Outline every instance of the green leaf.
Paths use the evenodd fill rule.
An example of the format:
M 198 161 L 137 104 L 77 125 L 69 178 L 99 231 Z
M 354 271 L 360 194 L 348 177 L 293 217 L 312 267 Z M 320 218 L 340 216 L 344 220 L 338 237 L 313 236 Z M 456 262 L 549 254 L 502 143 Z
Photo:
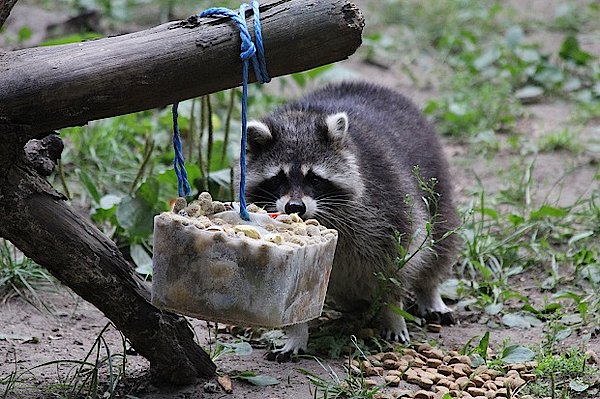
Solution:
M 93 32 L 87 32 L 85 33 L 80 33 L 62 37 L 58 38 L 49 39 L 41 43 L 41 46 L 51 46 L 72 43 L 80 42 L 84 41 L 91 40 L 103 37 L 101 34 Z
M 490 335 L 488 330 L 481 339 L 479 343 L 477 351 L 482 358 L 485 359 L 487 358 L 487 350 L 489 345 L 489 341 Z
M 574 379 L 569 382 L 569 388 L 577 392 L 582 392 L 586 390 L 590 387 L 590 384 L 583 382 L 582 381 L 577 379 Z
M 566 60 L 570 60 L 574 62 L 579 65 L 585 65 L 587 62 L 596 58 L 591 54 L 584 51 L 580 48 L 579 43 L 576 37 L 570 34 L 564 41 L 561 46 L 559 53 L 560 57 Z
M 505 348 L 502 353 L 501 360 L 506 363 L 521 363 L 533 360 L 536 357 L 535 352 L 530 349 L 523 346 L 517 345 L 513 345 Z
M 505 41 L 509 48 L 515 48 L 521 44 L 523 40 L 524 36 L 523 29 L 519 26 L 511 26 L 507 31 L 505 35 Z
M 487 305 L 484 309 L 485 313 L 489 314 L 490 315 L 495 315 L 499 313 L 503 308 L 503 304 L 501 303 L 496 303 L 498 304 L 493 304 Z
M 23 26 L 19 29 L 18 34 L 18 39 L 19 43 L 21 43 L 31 38 L 33 33 L 31 29 L 27 26 Z
M 79 170 L 79 173 L 78 173 L 80 181 L 94 201 L 96 203 L 100 203 L 101 197 L 98 191 L 94 182 L 88 174 L 84 170 Z
M 233 349 L 234 353 L 241 356 L 245 356 L 251 354 L 253 350 L 252 346 L 247 342 L 241 341 L 243 342 L 238 342 L 227 344 L 226 345 Z
M 134 263 L 137 266 L 135 270 L 138 273 L 144 275 L 152 275 L 152 259 L 143 246 L 138 244 L 130 245 L 130 254 Z
M 540 325 L 542 322 L 534 316 L 517 313 L 511 314 L 505 314 L 502 318 L 502 322 L 507 326 L 513 328 L 528 329 L 534 326 Z
M 395 313 L 401 316 L 408 321 L 416 321 L 416 317 L 404 310 L 398 306 L 390 303 L 386 305 Z
M 106 210 L 110 209 L 115 205 L 119 204 L 120 200 L 121 202 L 121 197 L 118 196 L 113 194 L 109 194 L 100 198 L 99 205 L 101 209 L 105 209 Z
M 159 196 L 160 186 L 158 180 L 152 177 L 147 179 L 144 183 L 142 183 L 135 193 L 135 197 L 139 198 L 146 202 L 153 209 L 157 204 Z
M 585 231 L 580 233 L 579 233 L 571 237 L 568 242 L 568 245 L 571 245 L 575 243 L 576 242 L 591 236 L 594 234 L 594 231 Z
M 121 202 L 117 209 L 117 213 L 116 214 L 119 225 L 127 231 L 130 236 L 145 238 L 151 234 L 153 229 L 153 218 L 155 213 L 152 207 L 145 201 L 137 197 L 126 197 Z
M 243 380 L 253 385 L 263 387 L 271 385 L 275 385 L 279 384 L 279 380 L 273 377 L 265 375 L 256 375 L 252 372 L 244 372 L 234 377 L 237 379 Z
M 533 86 L 529 85 L 531 86 L 526 86 L 520 89 L 515 92 L 515 97 L 522 100 L 529 102 L 542 96 L 544 92 L 543 88 L 537 86 Z
M 568 211 L 563 208 L 554 207 L 547 205 L 543 205 L 536 211 L 531 212 L 531 219 L 538 220 L 546 217 L 557 218 L 562 218 L 568 215 Z

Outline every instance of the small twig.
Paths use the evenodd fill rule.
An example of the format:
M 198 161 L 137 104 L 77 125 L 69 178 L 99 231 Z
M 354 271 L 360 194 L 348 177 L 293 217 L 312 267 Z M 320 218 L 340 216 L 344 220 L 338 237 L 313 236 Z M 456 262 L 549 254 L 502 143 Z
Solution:
M 138 184 L 144 173 L 146 167 L 149 161 L 154 148 L 154 141 L 150 134 L 146 138 L 144 152 L 142 163 L 132 184 L 130 188 L 130 195 L 135 191 Z
M 58 162 L 58 167 L 59 177 L 61 184 L 63 188 L 64 194 L 66 196 L 68 200 L 71 200 L 71 195 L 67 185 L 63 167 L 62 165 L 62 161 L 59 157 Z
M 207 122 L 208 132 L 207 151 L 206 160 L 206 164 L 205 185 L 207 192 L 209 188 L 209 179 L 211 164 L 213 144 L 213 134 L 212 109 L 210 98 L 210 95 L 207 95 L 206 98 Z
M 203 137 L 205 122 L 205 116 L 206 112 L 205 111 L 206 98 L 204 95 L 201 99 L 200 110 L 201 108 L 200 123 L 198 149 L 198 163 L 200 171 L 204 180 L 205 175 L 205 171 L 202 151 L 203 147 Z M 206 189 L 207 187 L 202 188 Z
M 224 135 L 222 152 L 221 157 L 220 163 L 222 166 L 225 160 L 229 138 L 231 119 L 233 111 L 235 95 L 236 90 L 231 88 L 230 92 L 230 96 L 227 114 L 226 117 L 224 129 Z

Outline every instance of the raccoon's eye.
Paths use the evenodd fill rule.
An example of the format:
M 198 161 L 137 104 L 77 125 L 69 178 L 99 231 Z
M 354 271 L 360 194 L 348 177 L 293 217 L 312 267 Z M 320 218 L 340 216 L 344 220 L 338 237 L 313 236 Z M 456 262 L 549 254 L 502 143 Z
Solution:
M 324 179 L 315 174 L 311 172 L 310 171 L 308 175 L 307 176 L 308 183 L 314 186 L 318 185 L 323 182 Z

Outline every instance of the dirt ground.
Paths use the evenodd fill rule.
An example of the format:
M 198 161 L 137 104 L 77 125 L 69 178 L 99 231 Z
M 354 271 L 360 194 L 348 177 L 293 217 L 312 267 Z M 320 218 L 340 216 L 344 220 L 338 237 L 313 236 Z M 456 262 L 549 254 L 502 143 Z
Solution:
M 59 359 L 83 359 L 108 321 L 101 312 L 65 287 L 39 293 L 51 311 L 39 310 L 19 298 L 0 304 L 0 380 L 15 370 L 26 370 L 41 364 Z M 306 357 L 294 363 L 278 364 L 264 359 L 265 348 L 254 348 L 251 354 L 243 356 L 233 354 L 225 355 L 215 362 L 222 373 L 232 376 L 244 371 L 251 371 L 277 378 L 280 384 L 266 387 L 256 387 L 241 381 L 233 381 L 233 394 L 227 394 L 217 388 L 217 393 L 210 393 L 205 380 L 193 386 L 178 388 L 153 386 L 147 382 L 148 361 L 133 352 L 127 356 L 127 373 L 130 385 L 139 387 L 131 393 L 132 397 L 147 399 L 174 398 L 314 398 L 314 389 L 299 369 L 306 369 L 326 378 L 329 372 L 313 359 Z M 549 193 L 561 203 L 568 204 L 589 192 L 595 183 L 593 177 L 597 170 L 598 154 L 584 152 L 576 156 L 566 152 L 553 152 L 539 155 L 534 173 L 537 191 L 542 197 Z M 488 193 L 494 193 L 506 185 L 505 175 L 509 171 L 514 154 L 504 149 L 490 159 L 471 156 L 468 147 L 455 144 L 446 144 L 446 151 L 451 164 L 460 205 L 465 206 L 471 190 L 476 186 L 476 176 L 480 179 Z M 542 340 L 541 326 L 525 330 L 505 328 L 500 325 L 490 330 L 489 326 L 479 323 L 480 314 L 459 309 L 457 313 L 458 324 L 443 328 L 440 333 L 427 333 L 414 324 L 409 326 L 414 341 L 435 341 L 446 350 L 461 348 L 469 338 L 491 331 L 491 346 L 498 348 L 506 339 L 515 344 L 534 345 Z M 360 77 L 398 89 L 422 106 L 426 100 L 437 95 L 435 89 L 418 89 L 393 65 L 386 69 L 363 63 L 357 56 L 339 64 Z M 526 116 L 520 123 L 519 129 L 534 137 L 539 137 L 570 125 L 574 108 L 557 100 L 526 106 Z M 66 369 L 51 365 L 35 369 L 29 383 L 22 386 L 7 398 L 14 399 L 54 398 L 51 388 L 65 377 Z M 514 282 L 527 295 L 542 302 L 544 294 L 537 289 L 537 276 L 532 272 L 519 275 Z M 521 10 L 542 17 L 541 10 L 551 9 L 548 3 L 555 5 L 560 1 L 536 1 Z M 209 346 L 208 331 L 204 322 L 190 319 L 202 346 Z M 122 351 L 120 335 L 112 328 L 103 336 L 115 351 Z M 600 125 L 591 123 L 581 129 L 580 137 L 590 139 L 600 137 Z M 343 379 L 343 359 L 324 359 L 323 366 L 331 368 Z M 538 32 L 532 40 L 541 41 L 550 48 L 556 46 L 554 33 L 546 36 Z M 559 190 L 552 183 L 567 170 L 573 170 L 562 182 L 563 188 Z M 600 337 L 587 342 L 588 348 L 600 354 Z M 572 336 L 562 343 L 568 347 L 582 344 L 577 336 Z M 589 46 L 599 54 L 600 40 L 588 38 Z M 356 1 L 366 11 L 364 1 Z M 514 5 L 525 3 L 515 0 Z

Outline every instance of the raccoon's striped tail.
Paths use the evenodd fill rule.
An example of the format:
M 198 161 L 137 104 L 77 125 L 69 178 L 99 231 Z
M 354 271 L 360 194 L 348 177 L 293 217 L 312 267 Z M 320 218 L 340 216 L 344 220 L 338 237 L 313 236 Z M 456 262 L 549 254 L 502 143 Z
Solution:
M 261 28 L 259 6 L 258 1 L 253 1 L 251 6 L 253 13 L 255 37 L 256 45 L 254 44 L 246 23 L 245 15 L 246 9 L 249 5 L 245 3 L 241 4 L 238 12 L 222 7 L 210 8 L 200 13 L 198 17 L 216 16 L 230 18 L 235 22 L 239 30 L 242 43 L 240 57 L 243 63 L 242 119 L 242 133 L 240 157 L 240 189 L 239 193 L 240 215 L 244 220 L 249 220 L 249 215 L 246 209 L 245 190 L 245 182 L 246 166 L 245 159 L 247 135 L 247 104 L 249 61 L 251 59 L 256 79 L 261 83 L 266 83 L 270 81 L 267 70 Z M 174 166 L 178 181 L 178 194 L 183 197 L 191 195 L 191 188 L 188 180 L 177 121 L 177 112 L 178 102 L 173 104 L 173 143 L 175 155 Z

